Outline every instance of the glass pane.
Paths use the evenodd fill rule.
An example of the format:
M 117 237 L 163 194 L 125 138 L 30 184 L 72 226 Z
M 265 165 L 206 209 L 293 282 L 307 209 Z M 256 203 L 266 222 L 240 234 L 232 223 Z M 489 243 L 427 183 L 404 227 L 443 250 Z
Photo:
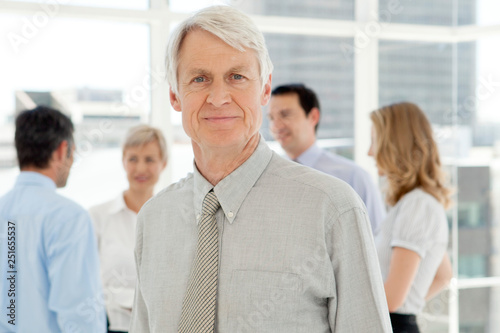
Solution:
M 442 0 L 438 1 L 430 0 L 408 1 L 386 0 L 380 0 L 379 5 L 380 18 L 382 21 L 399 23 L 412 24 L 434 25 L 449 26 L 454 25 L 454 0 Z M 476 0 L 459 0 L 458 12 L 458 24 L 471 24 L 475 23 Z
M 490 213 L 491 213 L 490 200 L 490 168 L 487 166 L 458 166 L 458 203 L 459 249 L 459 278 L 466 278 L 483 277 L 491 275 L 494 268 L 490 266 L 493 247 L 493 238 Z
M 467 289 L 459 291 L 459 315 L 460 333 L 495 333 L 500 332 L 500 316 L 497 315 L 500 311 L 500 288 L 496 287 L 487 288 Z
M 464 278 L 499 276 L 500 272 L 498 249 L 500 245 L 498 205 L 500 196 L 500 168 L 498 151 L 500 139 L 500 70 L 496 61 L 500 55 L 500 51 L 497 46 L 500 41 L 499 37 L 481 39 L 472 43 L 464 43 L 459 45 L 459 58 L 463 57 L 462 50 L 467 49 L 476 49 L 474 68 L 470 76 L 459 77 L 459 87 L 465 85 L 472 85 L 474 88 L 469 95 L 462 95 L 458 102 L 458 120 L 468 127 L 468 139 L 457 143 L 458 149 L 461 153 L 458 169 L 458 214 L 459 236 L 459 277 Z
M 500 2 L 497 0 L 459 0 L 459 8 L 461 8 L 462 2 L 476 2 L 476 21 L 465 22 L 461 24 L 475 24 L 483 26 L 490 25 L 496 25 L 500 24 L 500 17 L 498 14 L 500 11 Z
M 472 44 L 459 45 L 457 52 L 460 56 L 456 59 L 457 67 L 456 76 L 459 83 L 456 89 L 454 85 L 454 69 L 453 44 L 381 41 L 379 45 L 379 105 L 384 105 L 404 101 L 409 101 L 418 104 L 427 115 L 433 125 L 437 141 L 440 146 L 440 152 L 446 164 L 451 159 L 466 156 L 468 148 L 472 145 L 471 129 L 472 117 L 466 115 L 465 107 L 470 104 L 458 103 L 458 110 L 465 116 L 457 117 L 453 101 L 455 94 L 453 90 L 457 89 L 457 100 L 470 102 L 469 96 L 473 96 L 475 91 L 475 81 L 470 79 L 476 76 L 476 47 Z
M 352 139 L 354 134 L 354 97 L 353 93 L 354 85 L 354 70 L 353 63 L 346 58 L 342 52 L 340 45 L 344 43 L 352 43 L 352 39 L 294 35 L 270 34 L 265 34 L 266 42 L 274 65 L 273 80 L 273 88 L 282 84 L 295 83 L 304 83 L 317 93 L 321 107 L 321 117 L 318 132 L 318 139 L 324 139 L 343 138 Z M 340 145 L 336 147 L 338 153 L 352 157 L 352 141 L 348 141 L 348 146 Z M 264 116 L 264 122 L 261 132 L 267 140 L 272 140 L 267 120 Z
M 27 2 L 40 3 L 40 13 L 45 13 L 51 17 L 59 12 L 58 6 L 61 5 L 80 6 L 109 8 L 126 9 L 147 10 L 149 7 L 149 0 L 70 0 L 72 1 L 64 0 L 56 0 L 52 1 L 44 0 L 12 0 L 10 1 Z
M 381 41 L 379 45 L 379 105 L 385 105 L 403 101 L 408 101 L 418 104 L 427 115 L 432 123 L 440 126 L 452 124 L 453 117 L 452 102 L 453 98 L 452 63 L 452 46 L 448 44 L 420 43 L 410 42 L 397 42 Z
M 457 25 L 496 25 L 500 23 L 500 18 L 498 14 L 500 10 L 500 3 L 496 0 L 447 0 L 435 1 L 431 0 L 409 1 L 387 0 L 380 0 L 379 5 L 380 10 L 379 13 L 380 19 L 385 22 L 390 22 L 410 24 L 436 25 L 447 26 L 455 25 L 455 12 L 457 16 Z
M 75 162 L 66 188 L 60 191 L 87 206 L 112 198 L 127 185 L 121 162 L 121 143 L 127 128 L 141 122 L 147 122 L 150 111 L 150 91 L 155 79 L 150 72 L 149 29 L 148 25 L 115 23 L 89 20 L 69 19 L 58 19 L 29 38 L 16 37 L 17 29 L 23 21 L 22 17 L 0 16 L 0 33 L 8 37 L 0 41 L 4 61 L 0 62 L 0 119 L 1 133 L 0 158 L 13 149 L 14 113 L 38 104 L 44 104 L 57 108 L 70 115 L 75 125 L 75 135 L 77 150 Z M 11 163 L 16 160 L 14 154 L 2 159 L 0 173 L 1 195 L 11 187 L 18 169 Z
M 252 1 L 234 0 L 215 1 L 211 0 L 185 1 L 183 0 L 169 0 L 169 5 L 172 11 L 181 12 L 191 12 L 209 6 L 219 4 L 227 4 L 239 9 L 249 14 L 297 17 L 319 18 L 326 19 L 351 20 L 354 19 L 354 1 L 348 0 L 311 0 L 307 1 L 299 0 L 284 1 L 276 0 L 256 0 Z

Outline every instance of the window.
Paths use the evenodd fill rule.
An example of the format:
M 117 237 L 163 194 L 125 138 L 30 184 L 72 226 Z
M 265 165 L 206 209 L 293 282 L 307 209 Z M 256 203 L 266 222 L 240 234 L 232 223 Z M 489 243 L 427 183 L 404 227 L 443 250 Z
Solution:
M 459 277 L 464 278 L 468 278 L 483 277 L 487 276 L 488 268 L 487 262 L 487 257 L 483 255 L 479 254 L 473 254 L 467 255 L 463 254 L 465 255 L 460 255 L 459 260 Z

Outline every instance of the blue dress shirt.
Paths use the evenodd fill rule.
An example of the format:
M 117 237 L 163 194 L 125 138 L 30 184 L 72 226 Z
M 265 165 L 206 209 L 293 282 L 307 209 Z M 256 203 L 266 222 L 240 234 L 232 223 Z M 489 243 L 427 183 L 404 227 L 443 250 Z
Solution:
M 99 266 L 96 242 L 90 217 L 84 209 L 72 201 L 56 193 L 56 185 L 50 178 L 35 172 L 21 172 L 13 189 L 0 199 L 0 221 L 1 307 L 0 332 L 38 332 L 42 333 L 67 332 L 106 332 L 106 323 L 99 272 Z
M 338 178 L 349 184 L 357 193 L 365 204 L 370 219 L 373 235 L 377 234 L 380 226 L 386 215 L 386 211 L 382 201 L 379 189 L 376 187 L 369 174 L 354 162 L 346 158 L 331 153 L 317 146 L 317 144 L 314 144 L 298 157 L 296 161 L 302 164 Z

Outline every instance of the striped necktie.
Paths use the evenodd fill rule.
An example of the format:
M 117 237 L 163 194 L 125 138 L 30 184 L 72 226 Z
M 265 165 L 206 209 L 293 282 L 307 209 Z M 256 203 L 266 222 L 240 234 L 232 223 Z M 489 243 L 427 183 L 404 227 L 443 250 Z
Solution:
M 217 223 L 215 213 L 221 205 L 212 189 L 205 197 L 202 208 L 202 217 L 199 225 L 197 250 L 191 274 L 189 279 L 187 292 L 184 299 L 178 333 L 197 333 L 214 332 L 215 328 L 215 322 L 216 300 L 219 256 Z

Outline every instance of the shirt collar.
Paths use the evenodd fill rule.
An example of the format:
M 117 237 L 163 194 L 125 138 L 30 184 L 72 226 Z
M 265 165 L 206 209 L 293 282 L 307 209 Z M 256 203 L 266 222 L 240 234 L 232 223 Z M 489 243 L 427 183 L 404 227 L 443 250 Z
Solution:
M 124 200 L 124 194 L 123 192 L 112 201 L 111 202 L 108 211 L 109 214 L 113 214 L 118 213 L 118 212 L 123 210 L 128 209 Z
M 296 159 L 298 163 L 309 167 L 313 167 L 316 163 L 322 153 L 322 149 L 315 143 L 314 143 Z
M 261 136 L 259 144 L 254 152 L 246 161 L 230 174 L 220 181 L 215 187 L 204 178 L 195 166 L 193 174 L 194 180 L 194 205 L 197 223 L 200 221 L 203 201 L 208 192 L 213 189 L 220 203 L 224 213 L 229 222 L 232 223 L 236 217 L 239 209 L 244 200 L 271 160 L 272 155 L 272 151 L 267 145 Z
M 37 186 L 49 189 L 55 190 L 56 186 L 55 182 L 50 178 L 38 172 L 26 171 L 22 171 L 18 176 L 16 181 L 16 185 L 20 185 L 27 186 L 25 185 Z

